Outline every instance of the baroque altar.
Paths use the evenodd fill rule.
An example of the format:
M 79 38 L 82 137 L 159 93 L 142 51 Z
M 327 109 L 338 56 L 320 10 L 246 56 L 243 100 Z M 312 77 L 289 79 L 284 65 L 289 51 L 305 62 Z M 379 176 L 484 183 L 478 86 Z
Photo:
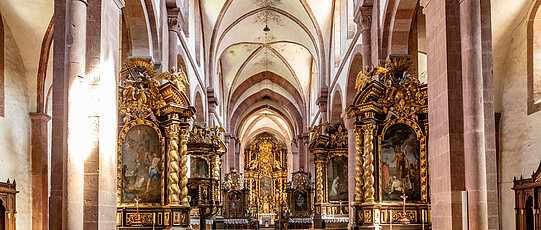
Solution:
M 357 147 L 354 208 L 355 212 L 355 228 L 372 229 L 381 227 L 386 228 L 416 228 L 429 227 L 431 223 L 431 218 L 428 177 L 428 154 L 427 150 L 428 126 L 428 97 L 427 86 L 412 75 L 413 69 L 411 61 L 405 58 L 394 58 L 383 67 L 366 68 L 358 74 L 356 81 L 356 88 L 358 92 L 353 104 L 348 107 L 348 113 L 355 118 L 355 130 Z M 380 75 L 378 80 L 373 79 L 375 75 Z
M 189 169 L 188 190 L 190 206 L 192 207 L 191 216 L 200 220 L 200 228 L 202 223 L 206 223 L 206 219 L 221 215 L 220 211 L 222 203 L 221 202 L 220 190 L 221 167 L 222 163 L 221 158 L 226 151 L 226 147 L 222 140 L 222 133 L 226 131 L 221 127 L 210 128 L 193 125 L 188 138 L 187 147 L 189 159 Z
M 314 154 L 315 168 L 315 184 L 314 225 L 315 228 L 347 228 L 349 211 L 348 205 L 348 133 L 343 123 L 339 123 L 332 125 L 324 123 L 309 129 L 311 133 L 311 139 L 309 147 L 310 152 Z
M 292 180 L 287 184 L 288 204 L 289 215 L 288 222 L 289 228 L 294 229 L 311 229 L 313 226 L 313 222 L 312 218 L 313 212 L 313 184 L 311 181 L 311 176 L 309 172 L 305 172 L 302 168 L 300 170 L 292 174 Z
M 120 80 L 118 103 L 119 109 L 118 118 L 119 130 L 117 146 L 117 227 L 142 228 L 154 227 L 158 229 L 173 229 L 188 226 L 190 205 L 188 201 L 187 152 L 187 147 L 189 120 L 196 110 L 190 105 L 185 89 L 187 82 L 187 78 L 184 72 L 176 72 L 173 67 L 171 71 L 157 75 L 150 61 L 139 59 L 130 59 L 125 63 Z
M 287 172 L 286 146 L 270 133 L 261 133 L 254 138 L 245 148 L 245 171 L 244 176 L 245 182 L 249 191 L 249 196 L 250 204 L 255 205 L 254 210 L 257 213 L 260 224 L 264 224 L 266 220 L 268 224 L 273 224 L 277 216 L 285 206 L 287 201 L 286 186 Z
M 512 189 L 515 191 L 515 211 L 516 229 L 521 230 L 538 229 L 541 224 L 541 162 L 537 169 L 530 178 L 523 178 L 521 175 L 520 179 L 514 178 L 513 183 L 514 185 Z

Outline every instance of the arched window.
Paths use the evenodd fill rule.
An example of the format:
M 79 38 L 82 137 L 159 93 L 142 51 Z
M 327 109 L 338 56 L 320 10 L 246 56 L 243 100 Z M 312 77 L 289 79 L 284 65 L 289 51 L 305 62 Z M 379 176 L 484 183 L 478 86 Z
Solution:
M 527 101 L 527 110 L 529 115 L 541 109 L 541 12 L 539 8 L 541 1 L 537 1 L 529 17 L 527 34 L 528 36 L 527 40 L 528 46 L 527 50 L 528 54 L 528 65 L 527 88 L 528 92 Z
M 2 17 L 0 14 L 0 117 L 5 117 L 5 102 L 4 83 L 4 29 Z
M 338 68 L 340 63 L 341 43 L 341 12 L 341 0 L 337 0 L 335 1 L 334 10 L 333 28 L 334 38 L 334 58 L 335 68 Z

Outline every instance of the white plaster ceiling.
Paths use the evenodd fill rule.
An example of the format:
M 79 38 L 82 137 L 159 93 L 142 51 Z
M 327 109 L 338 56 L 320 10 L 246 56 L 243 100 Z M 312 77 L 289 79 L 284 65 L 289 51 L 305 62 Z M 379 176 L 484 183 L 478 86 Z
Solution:
M 310 79 L 313 62 L 319 68 L 325 68 L 320 65 L 327 55 L 333 9 L 333 1 L 329 0 L 214 0 L 212 1 L 201 1 L 201 7 L 205 37 L 206 51 L 212 64 L 220 61 L 220 65 L 210 64 L 209 73 L 218 73 L 217 66 L 221 66 L 223 77 L 224 102 L 225 110 L 232 114 L 243 101 L 262 90 L 270 90 L 281 95 L 292 103 L 299 114 L 306 120 L 306 104 L 312 88 L 310 84 L 314 84 Z M 281 121 L 290 124 L 284 127 L 304 127 L 291 117 L 291 112 L 281 103 L 275 103 L 271 100 L 263 102 L 280 111 L 285 111 L 286 117 L 280 117 Z M 248 87 L 243 82 L 255 75 L 266 71 L 271 72 L 279 76 L 278 80 L 270 81 L 264 80 Z M 249 125 L 240 124 L 242 119 L 246 124 L 251 122 L 252 117 L 263 116 L 258 112 L 249 115 L 244 111 L 236 125 L 245 128 Z M 239 130 L 243 135 L 271 124 L 260 121 L 253 125 L 252 130 Z M 281 135 L 289 137 L 295 136 L 295 132 L 303 132 L 300 130 L 290 130 L 286 132 L 280 131 Z M 278 85 L 275 81 L 289 84 L 298 92 L 291 92 L 291 87 L 287 89 Z M 243 84 L 242 93 L 232 93 Z M 269 32 L 262 31 L 266 24 L 271 28 Z M 230 132 L 237 127 L 229 127 Z

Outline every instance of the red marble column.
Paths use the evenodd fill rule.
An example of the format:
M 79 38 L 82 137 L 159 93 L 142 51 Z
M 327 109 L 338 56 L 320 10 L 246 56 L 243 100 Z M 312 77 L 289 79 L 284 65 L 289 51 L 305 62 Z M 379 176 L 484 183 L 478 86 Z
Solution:
M 48 230 L 48 208 L 49 204 L 48 199 L 48 141 L 48 133 L 47 124 L 51 117 L 42 113 L 30 113 L 30 118 L 32 122 L 32 156 L 31 158 L 32 166 L 32 219 L 33 229 Z
M 356 166 L 357 166 L 356 162 L 357 152 L 356 148 L 357 144 L 356 142 L 355 125 L 354 126 L 355 119 L 348 116 L 343 119 L 348 133 L 348 198 L 349 216 L 350 220 L 354 220 L 355 219 L 353 207 L 355 192 L 355 184 Z M 350 221 L 347 228 L 351 228 L 354 224 L 353 221 Z
M 429 154 L 430 194 L 432 209 L 433 229 L 463 229 L 462 222 L 463 211 L 462 206 L 462 191 L 465 191 L 464 146 L 464 123 L 463 110 L 458 108 L 463 108 L 461 58 L 460 30 L 459 5 L 458 1 L 448 0 L 425 0 L 420 2 L 424 8 L 427 24 L 428 73 L 429 109 Z
M 466 178 L 466 189 L 468 193 L 468 220 L 469 229 L 488 229 L 487 188 L 485 146 L 485 129 L 484 121 L 485 117 L 483 95 L 483 72 L 481 34 L 481 17 L 480 0 L 465 0 L 460 2 L 461 53 L 462 57 L 463 92 L 464 114 L 464 137 L 465 171 L 468 176 Z
M 492 50 L 492 38 L 491 15 L 491 7 L 490 0 L 481 0 L 481 30 L 482 52 L 483 78 L 483 88 L 484 112 L 485 118 L 484 122 L 485 136 L 486 141 L 485 141 L 487 188 L 488 225 L 488 229 L 499 229 L 499 212 L 497 174 L 497 143 L 496 139 L 498 135 L 495 128 L 496 120 L 494 109 L 494 95 Z
M 69 1 L 55 1 L 54 15 L 55 19 L 55 34 L 54 59 L 53 90 L 52 156 L 51 181 L 50 229 L 82 229 L 83 213 L 83 171 L 77 164 L 78 159 L 74 159 L 76 153 L 68 153 L 68 121 L 70 115 L 68 111 L 70 104 L 68 100 L 72 83 L 81 76 L 85 76 L 86 32 L 87 1 L 81 0 L 71 0 Z

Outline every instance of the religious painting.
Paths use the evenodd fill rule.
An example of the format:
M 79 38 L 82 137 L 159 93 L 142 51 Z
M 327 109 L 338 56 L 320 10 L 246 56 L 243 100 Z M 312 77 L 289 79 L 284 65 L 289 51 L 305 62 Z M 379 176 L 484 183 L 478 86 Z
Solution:
M 342 156 L 338 156 L 331 159 L 328 164 L 327 171 L 327 185 L 328 201 L 348 201 L 348 189 L 347 178 L 348 174 L 347 161 L 347 157 Z
M 141 199 L 140 203 L 160 203 L 162 195 L 163 160 L 160 140 L 157 131 L 152 127 L 145 125 L 136 125 L 127 132 L 122 148 L 122 185 L 121 202 L 126 203 L 133 203 L 135 198 Z
M 207 162 L 205 159 L 197 157 L 191 157 L 190 160 L 190 177 L 193 178 L 208 178 L 209 176 L 209 167 Z
M 228 194 L 229 212 L 231 214 L 237 213 L 241 213 L 242 212 L 241 207 L 241 193 L 238 191 L 233 191 Z
M 299 191 L 294 193 L 294 211 L 297 212 L 303 212 L 308 211 L 308 193 L 305 191 Z
M 420 192 L 421 188 L 420 177 L 420 144 L 415 132 L 410 126 L 403 124 L 395 124 L 388 129 L 384 134 L 384 138 L 381 144 L 381 166 L 382 196 L 383 200 L 401 200 L 400 196 L 404 194 L 408 195 L 408 200 L 420 200 L 421 196 Z
M 272 191 L 272 183 L 270 178 L 268 177 L 263 177 L 260 182 L 261 192 L 261 194 L 260 195 L 264 197 L 266 196 L 270 196 Z

